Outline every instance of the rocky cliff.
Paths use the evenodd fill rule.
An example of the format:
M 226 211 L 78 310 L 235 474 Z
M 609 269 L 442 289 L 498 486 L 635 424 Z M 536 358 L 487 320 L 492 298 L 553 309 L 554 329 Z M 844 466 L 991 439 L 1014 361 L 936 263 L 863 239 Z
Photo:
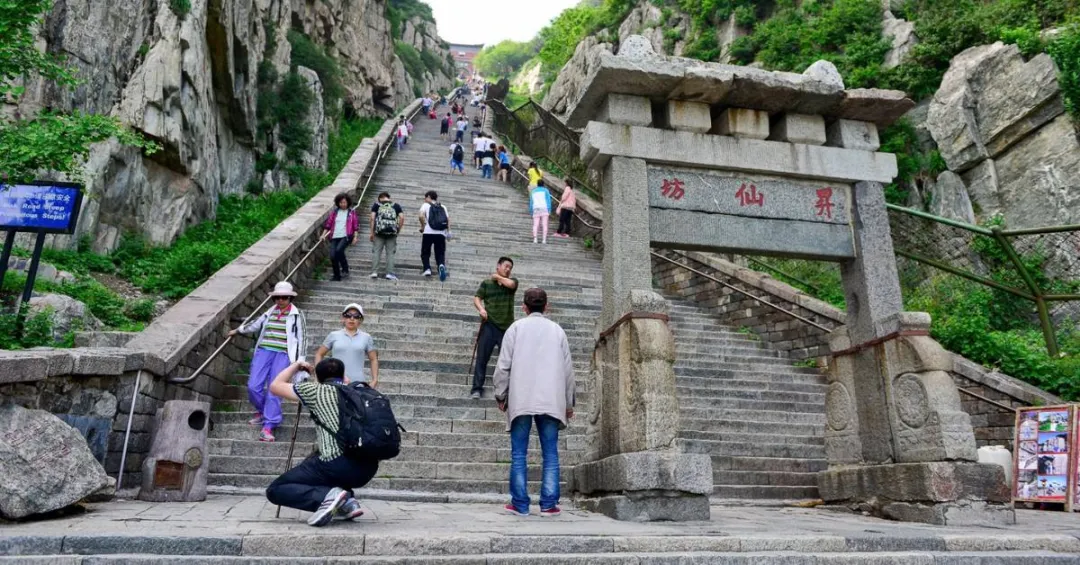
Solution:
M 317 102 L 305 121 L 313 134 L 310 146 L 301 148 L 299 163 L 312 168 L 325 168 L 328 130 L 334 125 L 326 118 L 342 114 L 375 115 L 392 113 L 418 91 L 449 86 L 451 79 L 441 74 L 414 88 L 413 79 L 403 75 L 385 14 L 385 2 L 376 0 L 57 0 L 39 31 L 39 47 L 64 55 L 84 82 L 70 91 L 33 79 L 17 108 L 4 108 L 5 114 L 28 117 L 46 108 L 112 114 L 162 145 L 163 150 L 151 157 L 110 142 L 95 147 L 85 169 L 86 198 L 76 238 L 57 237 L 53 245 L 72 245 L 79 236 L 90 235 L 97 251 L 113 250 L 124 232 L 140 233 L 155 245 L 169 245 L 188 225 L 212 216 L 220 195 L 241 192 L 249 182 L 274 190 L 287 182 L 287 175 L 271 172 L 261 179 L 256 173 L 256 162 L 265 154 L 284 155 L 277 129 L 260 135 L 259 97 L 268 76 L 280 81 L 294 67 L 287 35 L 290 30 L 300 31 L 332 58 L 340 69 L 341 107 L 323 109 L 319 76 L 309 69 L 296 69 Z M 444 60 L 446 55 L 432 23 L 410 24 L 410 43 Z

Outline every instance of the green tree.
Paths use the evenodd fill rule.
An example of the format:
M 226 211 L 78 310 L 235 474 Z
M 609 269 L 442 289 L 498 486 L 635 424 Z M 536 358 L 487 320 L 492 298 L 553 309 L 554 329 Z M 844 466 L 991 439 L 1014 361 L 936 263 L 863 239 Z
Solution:
M 29 119 L 0 120 L 0 178 L 9 182 L 25 182 L 33 179 L 41 170 L 62 173 L 75 180 L 80 178 L 82 165 L 93 144 L 116 137 L 121 143 L 143 148 L 148 155 L 158 150 L 157 145 L 144 139 L 115 118 L 78 112 L 67 114 L 47 112 Z M 35 48 L 33 30 L 51 7 L 52 0 L 0 0 L 0 96 L 16 102 L 24 92 L 23 82 L 36 75 L 66 87 L 72 87 L 79 83 L 73 72 L 59 56 L 40 52 Z
M 524 64 L 535 56 L 537 51 L 533 42 L 518 42 L 510 40 L 505 40 L 499 43 L 485 48 L 475 58 L 474 65 L 481 74 L 490 77 L 504 77 L 512 75 L 521 69 Z

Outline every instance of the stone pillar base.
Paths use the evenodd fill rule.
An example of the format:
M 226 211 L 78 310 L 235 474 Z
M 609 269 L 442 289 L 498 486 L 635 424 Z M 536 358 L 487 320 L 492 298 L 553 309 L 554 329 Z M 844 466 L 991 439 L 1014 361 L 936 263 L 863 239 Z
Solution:
M 643 451 L 613 455 L 597 461 L 582 464 L 575 467 L 572 476 L 572 490 L 578 494 L 578 502 L 583 509 L 599 512 L 619 520 L 638 521 L 670 520 L 677 521 L 691 521 L 708 520 L 710 516 L 708 499 L 713 487 L 711 458 L 705 454 L 682 453 L 673 451 Z
M 1007 525 L 1015 523 L 1015 516 L 1002 468 L 996 465 L 970 462 L 925 462 L 851 467 L 830 469 L 820 473 L 818 479 L 821 496 L 826 503 L 840 505 L 890 519 L 944 525 Z
M 667 491 L 640 491 L 623 494 L 594 497 L 586 497 L 575 500 L 577 507 L 587 511 L 601 513 L 617 520 L 643 522 L 654 521 L 707 521 L 710 517 L 709 496 Z

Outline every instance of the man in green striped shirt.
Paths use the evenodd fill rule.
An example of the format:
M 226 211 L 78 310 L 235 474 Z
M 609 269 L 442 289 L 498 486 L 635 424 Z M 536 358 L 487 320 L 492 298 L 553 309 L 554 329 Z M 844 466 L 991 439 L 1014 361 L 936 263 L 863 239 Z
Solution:
M 270 387 L 270 392 L 280 398 L 300 401 L 313 415 L 331 429 L 315 426 L 319 454 L 311 456 L 273 481 L 266 491 L 268 500 L 274 504 L 314 512 L 308 520 L 309 525 L 322 527 L 334 519 L 351 520 L 364 514 L 351 489 L 363 487 L 373 478 L 378 469 L 378 460 L 358 460 L 344 455 L 335 437 L 339 426 L 338 393 L 334 383 L 347 385 L 342 360 L 332 358 L 321 361 L 314 369 L 317 382 L 306 380 L 292 384 L 299 370 L 312 372 L 311 364 L 296 361 L 276 376 Z
M 500 257 L 497 263 L 496 272 L 482 282 L 474 297 L 474 305 L 480 315 L 482 322 L 477 338 L 476 349 L 476 357 L 471 394 L 472 399 L 481 398 L 486 377 L 486 369 L 495 347 L 501 344 L 504 333 L 514 321 L 515 295 L 519 280 L 511 276 L 514 264 L 510 257 Z

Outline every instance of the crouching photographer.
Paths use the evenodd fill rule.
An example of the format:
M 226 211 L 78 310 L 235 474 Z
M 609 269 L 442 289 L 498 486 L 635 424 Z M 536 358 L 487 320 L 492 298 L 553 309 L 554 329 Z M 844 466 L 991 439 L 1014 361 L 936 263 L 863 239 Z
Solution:
M 297 400 L 308 409 L 315 424 L 318 454 L 311 456 L 273 481 L 266 491 L 267 499 L 274 504 L 313 512 L 307 523 L 320 528 L 335 519 L 352 520 L 364 513 L 351 490 L 365 486 L 376 474 L 380 460 L 396 457 L 400 447 L 399 427 L 385 397 L 364 383 L 349 384 L 345 378 L 344 365 L 339 359 L 322 360 L 314 369 L 316 381 L 304 380 L 294 382 L 301 371 L 312 372 L 311 364 L 295 362 L 278 374 L 270 385 L 270 392 L 280 398 Z

